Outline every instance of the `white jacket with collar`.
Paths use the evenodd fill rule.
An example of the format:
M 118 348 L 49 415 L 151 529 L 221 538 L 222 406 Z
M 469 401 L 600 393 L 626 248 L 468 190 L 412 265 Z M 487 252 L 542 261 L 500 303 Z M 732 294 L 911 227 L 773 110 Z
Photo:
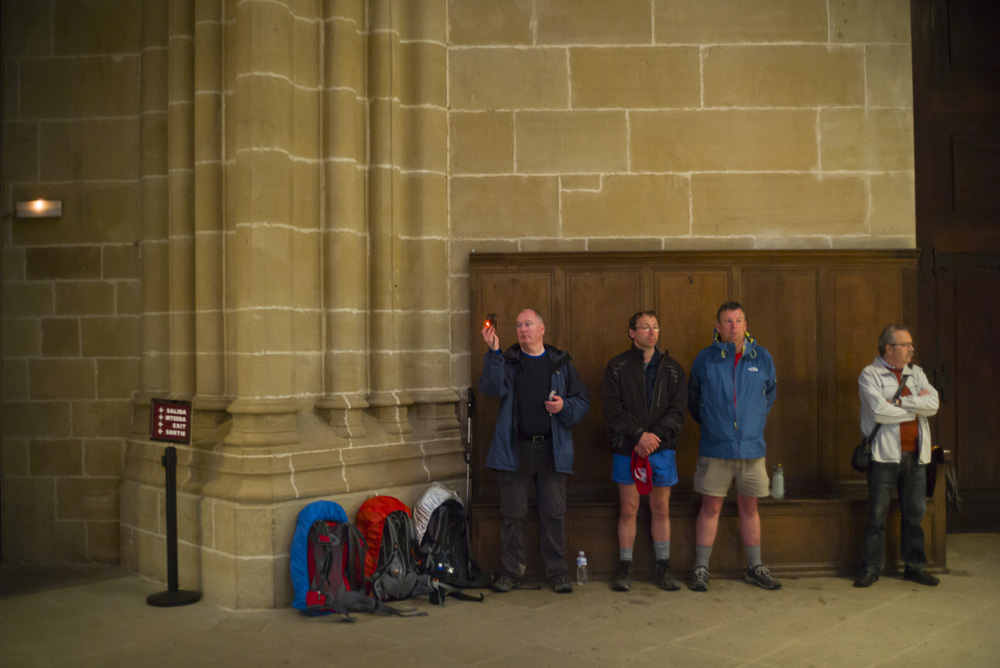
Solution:
M 900 424 L 917 419 L 919 427 L 919 463 L 926 464 L 930 462 L 931 440 L 927 417 L 935 415 L 939 407 L 939 395 L 919 366 L 909 364 L 903 372 L 912 395 L 901 397 L 901 407 L 888 403 L 895 394 L 899 385 L 893 372 L 886 366 L 881 357 L 876 357 L 873 363 L 864 368 L 859 377 L 859 390 L 861 401 L 861 416 L 860 425 L 863 436 L 869 435 L 877 422 L 882 424 L 873 445 L 872 456 L 874 461 L 885 463 L 898 463 L 901 459 Z M 918 396 L 922 390 L 927 390 L 929 394 Z

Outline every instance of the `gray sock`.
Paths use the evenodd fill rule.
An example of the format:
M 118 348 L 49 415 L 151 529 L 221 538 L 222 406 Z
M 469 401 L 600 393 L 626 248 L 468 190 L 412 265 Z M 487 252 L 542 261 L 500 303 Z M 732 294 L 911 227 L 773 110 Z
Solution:
M 755 546 L 745 546 L 746 556 L 747 554 L 748 567 L 753 568 L 762 564 L 761 557 L 761 548 L 759 544 Z
M 654 541 L 653 543 L 655 558 L 656 561 L 669 560 L 670 556 L 670 540 L 665 541 Z
M 623 548 L 619 547 L 619 555 L 620 561 L 633 561 L 633 548 Z
M 702 566 L 708 568 L 709 561 L 712 550 L 712 546 L 706 546 L 696 545 L 696 566 Z

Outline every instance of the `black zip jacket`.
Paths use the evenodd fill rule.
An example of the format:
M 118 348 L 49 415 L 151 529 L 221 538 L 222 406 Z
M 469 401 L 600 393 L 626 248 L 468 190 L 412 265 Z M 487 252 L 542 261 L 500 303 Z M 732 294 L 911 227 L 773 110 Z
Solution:
M 643 432 L 650 432 L 660 438 L 660 448 L 675 449 L 686 416 L 687 388 L 684 371 L 679 363 L 663 351 L 658 368 L 653 391 L 653 400 L 647 410 L 646 385 L 642 351 L 633 345 L 629 350 L 611 359 L 606 368 L 602 384 L 602 402 L 604 415 L 612 431 L 612 453 L 630 456 Z

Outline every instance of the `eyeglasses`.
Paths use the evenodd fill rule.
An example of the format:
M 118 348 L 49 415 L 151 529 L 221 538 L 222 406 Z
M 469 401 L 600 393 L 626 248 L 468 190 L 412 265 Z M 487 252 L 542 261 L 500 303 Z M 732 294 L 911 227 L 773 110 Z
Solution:
M 910 349 L 914 349 L 914 344 L 910 342 L 906 343 L 891 343 L 887 345 L 889 345 L 897 347 L 902 347 Z
M 634 328 L 638 331 L 646 333 L 651 331 L 655 332 L 659 332 L 660 328 L 657 326 L 650 327 L 652 326 L 643 325 L 645 326 L 641 326 Z

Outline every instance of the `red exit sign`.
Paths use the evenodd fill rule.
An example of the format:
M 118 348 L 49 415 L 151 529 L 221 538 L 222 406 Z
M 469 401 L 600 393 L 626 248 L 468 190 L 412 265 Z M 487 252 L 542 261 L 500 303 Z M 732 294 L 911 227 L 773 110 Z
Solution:
M 163 441 L 189 444 L 191 431 L 191 402 L 174 400 L 152 399 L 150 413 L 150 439 L 156 441 Z

